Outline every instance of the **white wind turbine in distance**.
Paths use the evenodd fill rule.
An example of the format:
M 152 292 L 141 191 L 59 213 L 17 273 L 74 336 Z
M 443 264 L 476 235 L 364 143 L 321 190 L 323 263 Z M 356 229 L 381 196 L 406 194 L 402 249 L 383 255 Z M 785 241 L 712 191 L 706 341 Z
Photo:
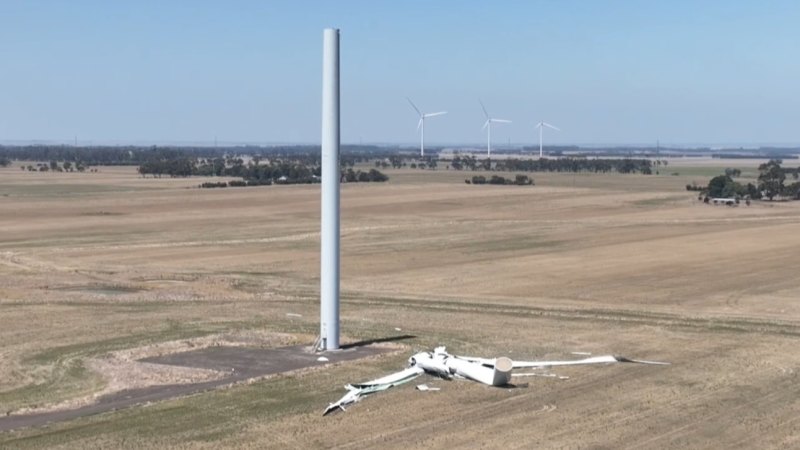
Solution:
M 561 131 L 560 129 L 554 126 L 543 121 L 541 121 L 535 125 L 539 130 L 539 157 L 542 158 L 543 156 L 543 130 L 545 127 L 550 128 L 557 131 Z
M 511 120 L 502 119 L 498 119 L 490 117 L 483 103 L 479 99 L 479 102 L 486 118 L 486 121 L 483 126 L 483 129 L 487 129 L 487 156 L 490 157 L 491 155 L 491 123 L 511 123 Z
M 422 113 L 411 100 L 407 97 L 408 101 L 412 107 L 419 115 L 419 120 L 418 124 L 417 129 L 421 131 L 420 156 L 424 158 L 424 139 L 425 123 L 425 119 L 436 116 L 447 114 L 446 111 L 437 112 L 433 113 Z

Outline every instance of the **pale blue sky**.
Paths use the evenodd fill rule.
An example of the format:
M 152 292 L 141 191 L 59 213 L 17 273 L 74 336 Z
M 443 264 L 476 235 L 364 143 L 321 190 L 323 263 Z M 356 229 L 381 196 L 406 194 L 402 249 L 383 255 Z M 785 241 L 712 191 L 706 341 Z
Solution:
M 0 3 L 0 141 L 37 139 L 70 141 L 76 134 L 81 141 L 212 141 L 314 143 L 319 141 L 322 28 L 341 28 L 343 141 L 417 143 L 416 118 L 404 97 L 409 96 L 425 111 L 449 110 L 450 114 L 430 120 L 426 132 L 428 143 L 483 143 L 481 98 L 494 116 L 515 121 L 492 130 L 495 143 L 535 143 L 534 122 L 543 119 L 565 130 L 547 135 L 548 143 L 606 143 L 733 144 L 800 143 L 800 2 L 794 1 L 305 1 L 4 1 Z

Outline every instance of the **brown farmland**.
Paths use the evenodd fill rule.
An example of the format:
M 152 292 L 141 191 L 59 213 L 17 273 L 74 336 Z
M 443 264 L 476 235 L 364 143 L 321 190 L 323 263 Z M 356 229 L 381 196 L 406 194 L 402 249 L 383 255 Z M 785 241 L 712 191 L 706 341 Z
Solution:
M 462 181 L 473 174 L 450 171 L 388 171 L 389 183 L 342 185 L 342 328 L 345 342 L 411 334 L 404 351 L 321 370 L 283 375 L 215 391 L 36 428 L 0 433 L 0 447 L 31 448 L 149 447 L 356 448 L 787 448 L 800 446 L 800 276 L 800 203 L 760 202 L 735 208 L 701 204 L 683 185 L 704 182 L 722 169 L 705 164 L 674 163 L 668 168 L 678 176 L 535 174 L 536 186 L 471 186 Z M 97 394 L 162 383 L 213 380 L 214 371 L 169 369 L 136 362 L 143 357 L 212 345 L 273 346 L 311 342 L 316 331 L 318 310 L 319 185 L 197 190 L 200 179 L 141 179 L 132 168 L 101 168 L 100 173 L 28 173 L 13 167 L 0 170 L 0 415 L 73 407 L 93 401 Z M 342 384 L 374 378 L 403 367 L 411 352 L 441 344 L 453 353 L 531 359 L 573 358 L 570 352 L 609 353 L 673 363 L 669 366 L 572 367 L 556 371 L 570 380 L 532 378 L 516 389 L 495 389 L 472 383 L 422 379 L 442 391 L 422 393 L 407 385 L 370 397 L 343 413 L 321 417 L 322 408 L 343 394 Z

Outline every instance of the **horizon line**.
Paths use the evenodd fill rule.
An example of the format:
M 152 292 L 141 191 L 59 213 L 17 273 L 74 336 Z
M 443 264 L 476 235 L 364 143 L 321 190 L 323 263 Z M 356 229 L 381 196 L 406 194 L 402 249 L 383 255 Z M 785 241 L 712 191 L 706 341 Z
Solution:
M 660 140 L 656 142 L 588 142 L 563 143 L 544 145 L 550 148 L 559 148 L 572 147 L 585 148 L 628 147 L 696 149 L 741 149 L 756 150 L 762 148 L 784 148 L 793 149 L 800 148 L 800 142 L 695 142 L 687 141 L 671 142 Z M 110 146 L 181 146 L 212 147 L 239 147 L 248 146 L 265 147 L 320 146 L 318 141 L 297 141 L 291 142 L 246 140 L 240 141 L 196 140 L 140 139 L 77 139 L 77 147 Z M 0 139 L 0 146 L 62 145 L 76 147 L 76 139 Z M 413 149 L 419 147 L 418 143 L 391 141 L 370 141 L 346 142 L 342 141 L 342 146 L 394 146 Z M 432 148 L 483 149 L 486 144 L 474 142 L 436 142 L 427 144 Z M 521 149 L 527 147 L 537 147 L 534 143 L 498 143 L 496 149 Z

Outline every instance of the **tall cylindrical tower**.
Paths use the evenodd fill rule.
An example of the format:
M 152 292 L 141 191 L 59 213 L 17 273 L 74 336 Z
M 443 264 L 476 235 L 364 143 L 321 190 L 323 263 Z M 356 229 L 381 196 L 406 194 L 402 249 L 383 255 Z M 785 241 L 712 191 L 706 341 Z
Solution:
M 339 60 L 339 29 L 325 29 L 323 33 L 322 135 L 321 140 L 321 254 L 320 277 L 320 350 L 335 350 L 339 348 L 340 238 L 340 178 L 339 155 L 340 147 Z

